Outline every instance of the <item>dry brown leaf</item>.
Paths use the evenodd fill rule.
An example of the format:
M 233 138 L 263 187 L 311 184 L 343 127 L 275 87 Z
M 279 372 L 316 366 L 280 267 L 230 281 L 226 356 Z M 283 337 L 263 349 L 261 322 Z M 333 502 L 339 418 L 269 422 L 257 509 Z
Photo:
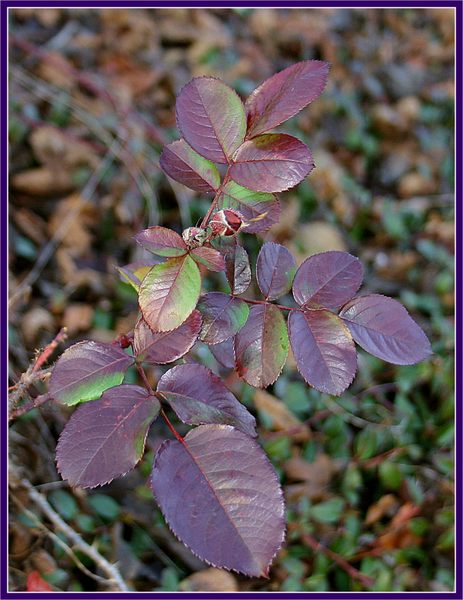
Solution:
M 21 329 L 24 339 L 29 346 L 33 346 L 37 339 L 39 332 L 45 330 L 51 333 L 56 329 L 54 319 L 50 312 L 44 308 L 40 307 L 34 307 L 24 314 L 21 319 Z
M 320 221 L 315 221 L 302 226 L 297 232 L 294 241 L 287 246 L 294 254 L 298 265 L 309 256 L 321 252 L 332 250 L 347 251 L 346 245 L 339 230 L 333 225 Z M 303 252 L 300 251 L 300 247 L 304 248 Z
M 190 591 L 197 592 L 202 591 L 235 592 L 239 590 L 237 581 L 232 574 L 217 568 L 209 568 L 193 574 L 182 581 L 179 586 L 181 591 Z
M 56 128 L 51 126 L 41 126 L 34 129 L 29 138 L 30 143 L 35 156 L 42 165 L 46 166 L 55 172 L 65 169 L 71 169 L 81 165 L 86 165 L 90 167 L 96 167 L 99 161 L 98 157 L 89 145 L 77 139 L 70 138 L 65 135 Z
M 289 431 L 288 435 L 296 441 L 304 441 L 308 440 L 310 436 L 310 429 L 302 423 L 285 405 L 282 401 L 263 390 L 256 390 L 254 397 L 254 402 L 257 409 L 263 412 L 271 419 L 273 431 L 286 431 L 295 428 L 298 430 L 294 432 Z
M 90 305 L 82 303 L 73 303 L 66 307 L 62 320 L 62 326 L 66 327 L 71 338 L 79 332 L 88 330 L 91 326 L 94 310 Z
M 386 515 L 390 515 L 392 511 L 396 510 L 398 506 L 398 501 L 397 497 L 392 494 L 388 494 L 383 496 L 375 503 L 370 506 L 366 515 L 365 520 L 365 525 L 369 526 L 373 524 L 382 518 Z
M 311 463 L 300 457 L 294 457 L 285 462 L 283 466 L 285 472 L 289 480 L 298 481 L 303 481 L 303 485 L 291 485 L 287 486 L 288 500 L 290 496 L 292 500 L 304 496 L 313 499 L 323 498 L 327 493 L 329 484 L 334 474 L 338 472 L 340 467 L 339 463 L 325 454 L 319 454 L 315 460 Z
M 23 171 L 12 176 L 11 181 L 11 186 L 15 191 L 35 196 L 40 196 L 57 195 L 67 193 L 75 187 L 70 172 L 66 170 L 54 171 L 45 167 L 39 167 Z

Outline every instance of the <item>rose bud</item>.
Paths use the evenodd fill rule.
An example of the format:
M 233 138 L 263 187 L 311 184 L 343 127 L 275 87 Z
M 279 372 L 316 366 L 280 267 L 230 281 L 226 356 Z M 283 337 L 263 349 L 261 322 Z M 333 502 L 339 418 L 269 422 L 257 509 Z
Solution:
M 202 246 L 206 240 L 207 234 L 206 230 L 198 227 L 189 227 L 182 232 L 182 237 L 187 246 L 191 248 Z
M 227 236 L 232 236 L 238 233 L 241 228 L 245 226 L 242 215 L 237 211 L 230 209 L 225 209 L 215 213 L 210 221 L 209 225 L 214 235 Z

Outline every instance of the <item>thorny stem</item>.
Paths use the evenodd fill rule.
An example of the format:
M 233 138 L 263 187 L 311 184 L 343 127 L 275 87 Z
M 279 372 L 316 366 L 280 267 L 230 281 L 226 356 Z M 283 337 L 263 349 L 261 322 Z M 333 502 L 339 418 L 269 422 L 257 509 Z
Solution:
M 262 305 L 272 304 L 274 306 L 282 310 L 291 311 L 300 310 L 299 308 L 293 307 L 288 307 L 283 305 L 272 303 L 267 300 L 252 300 L 244 298 L 239 297 L 239 299 L 249 304 Z M 235 297 L 234 295 L 231 296 Z
M 213 212 L 217 205 L 219 199 L 222 193 L 224 187 L 229 179 L 229 174 L 228 169 L 224 178 L 213 199 L 208 211 L 204 217 L 201 223 L 201 228 L 205 228 Z
M 138 362 L 137 369 L 139 374 L 146 388 L 150 394 L 155 395 L 159 398 L 163 394 L 157 394 L 152 388 L 148 380 L 145 372 L 142 365 Z M 184 443 L 182 436 L 176 431 L 174 427 L 163 408 L 161 408 L 160 413 L 167 425 L 170 430 L 173 434 L 176 439 L 182 443 Z

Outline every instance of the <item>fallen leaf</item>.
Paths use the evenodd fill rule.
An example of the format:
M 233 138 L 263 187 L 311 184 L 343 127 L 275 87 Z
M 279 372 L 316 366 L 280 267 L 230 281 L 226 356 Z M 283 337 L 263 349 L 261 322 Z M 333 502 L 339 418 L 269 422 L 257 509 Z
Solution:
M 225 592 L 236 592 L 239 590 L 237 581 L 232 574 L 217 568 L 209 568 L 193 574 L 182 581 L 179 586 L 181 591 L 189 591 L 198 592 L 202 591 L 206 592 L 210 591 Z

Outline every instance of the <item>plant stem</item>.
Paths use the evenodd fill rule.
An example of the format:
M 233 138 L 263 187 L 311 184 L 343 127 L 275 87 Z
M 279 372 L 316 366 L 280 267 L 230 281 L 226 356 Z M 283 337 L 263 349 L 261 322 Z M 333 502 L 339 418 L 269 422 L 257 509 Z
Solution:
M 137 363 L 137 370 L 141 377 L 146 388 L 150 394 L 154 395 L 159 398 L 163 394 L 156 393 L 152 388 L 148 380 L 145 372 L 141 364 Z M 170 430 L 173 434 L 176 439 L 182 443 L 184 443 L 182 436 L 176 431 L 173 425 L 167 415 L 165 411 L 161 407 L 160 413 L 167 425 Z
M 290 311 L 299 310 L 299 308 L 293 307 L 288 307 L 283 305 L 272 303 L 266 300 L 252 300 L 244 298 L 238 297 L 238 299 L 242 300 L 248 304 L 263 305 L 271 304 L 276 307 L 282 310 Z M 235 297 L 234 294 L 233 297 Z
M 228 168 L 225 176 L 213 199 L 208 211 L 204 217 L 201 223 L 201 229 L 206 227 L 211 216 L 213 212 L 217 205 L 219 199 L 224 187 L 229 179 L 229 173 Z

